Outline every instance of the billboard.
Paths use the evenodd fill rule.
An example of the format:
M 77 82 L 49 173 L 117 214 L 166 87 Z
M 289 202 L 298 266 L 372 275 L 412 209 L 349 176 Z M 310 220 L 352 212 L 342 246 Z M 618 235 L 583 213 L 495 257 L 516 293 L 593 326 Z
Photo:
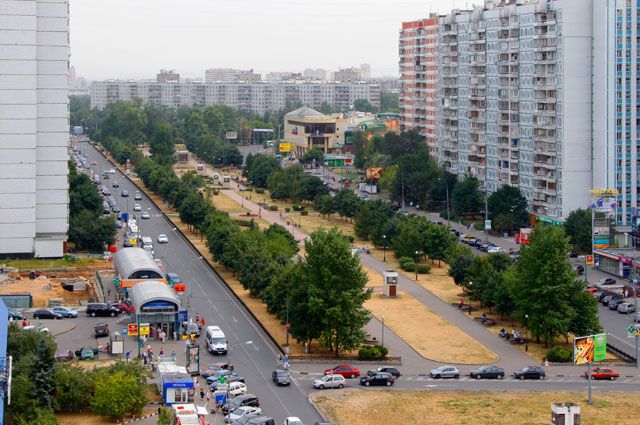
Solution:
M 606 356 L 606 334 L 604 333 L 581 337 L 576 337 L 573 342 L 574 344 L 574 365 L 580 365 L 605 360 Z
M 291 144 L 289 143 L 280 143 L 279 146 L 279 152 L 282 153 L 287 153 L 291 152 Z
M 229 131 L 225 133 L 225 138 L 228 140 L 234 140 L 238 138 L 237 134 L 238 133 L 233 131 Z

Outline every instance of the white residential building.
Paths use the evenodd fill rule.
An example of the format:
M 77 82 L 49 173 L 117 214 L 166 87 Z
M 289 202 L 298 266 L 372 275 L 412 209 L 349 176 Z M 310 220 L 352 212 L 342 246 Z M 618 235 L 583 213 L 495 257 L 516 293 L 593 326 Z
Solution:
M 68 210 L 67 151 L 69 128 L 68 95 L 69 78 L 69 6 L 67 0 L 27 0 L 17 1 L 3 0 L 0 4 L 0 255 L 34 255 L 38 257 L 62 257 L 68 229 Z
M 337 106 L 344 110 L 349 110 L 357 99 L 365 99 L 379 108 L 380 102 L 380 88 L 378 84 L 358 83 L 329 83 L 323 84 L 318 82 L 276 83 L 160 83 L 153 81 L 103 81 L 93 83 L 91 87 L 91 107 L 102 109 L 108 104 L 120 100 L 131 100 L 136 97 L 147 103 L 171 107 L 190 106 L 202 106 L 216 104 L 224 105 L 237 109 L 248 110 L 260 113 L 270 110 L 277 110 L 285 107 L 287 103 L 299 102 L 308 106 L 318 108 L 324 103 Z

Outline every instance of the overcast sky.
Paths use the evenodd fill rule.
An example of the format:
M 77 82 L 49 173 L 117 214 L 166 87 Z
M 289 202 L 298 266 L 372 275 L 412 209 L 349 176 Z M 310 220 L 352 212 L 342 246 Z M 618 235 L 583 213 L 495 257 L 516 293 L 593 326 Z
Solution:
M 286 71 L 300 72 L 306 68 L 325 68 L 330 70 L 367 63 L 371 64 L 373 76 L 398 75 L 398 33 L 402 22 L 427 17 L 430 12 L 448 13 L 454 6 L 460 8 L 480 1 L 468 0 L 71 0 L 71 64 L 76 67 L 77 75 L 90 79 L 123 78 L 153 78 L 159 69 L 174 69 L 186 77 L 204 77 L 204 69 L 213 67 L 252 68 L 257 72 Z

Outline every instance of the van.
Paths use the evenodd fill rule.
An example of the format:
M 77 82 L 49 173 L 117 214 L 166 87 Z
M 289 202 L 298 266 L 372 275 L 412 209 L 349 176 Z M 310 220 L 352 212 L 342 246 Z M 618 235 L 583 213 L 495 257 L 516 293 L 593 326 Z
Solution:
M 151 249 L 152 251 L 153 247 L 153 242 L 151 238 L 149 237 L 142 237 L 141 240 L 141 247 L 146 250 Z
M 196 169 L 199 171 L 203 171 L 205 169 L 204 164 L 200 163 L 199 162 L 196 166 Z
M 223 355 L 227 353 L 227 343 L 225 334 L 222 331 L 219 326 L 207 326 L 206 331 L 206 348 L 210 353 L 215 354 Z
M 230 183 L 231 179 L 230 176 L 223 176 L 222 185 L 223 188 L 230 188 Z

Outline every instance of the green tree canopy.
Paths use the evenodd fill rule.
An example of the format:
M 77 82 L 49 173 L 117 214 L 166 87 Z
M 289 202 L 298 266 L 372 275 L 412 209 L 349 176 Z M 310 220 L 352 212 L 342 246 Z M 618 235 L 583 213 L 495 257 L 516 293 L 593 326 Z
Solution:
M 489 219 L 493 221 L 492 228 L 499 232 L 512 232 L 528 225 L 528 218 L 527 203 L 519 188 L 507 185 L 505 185 L 489 196 L 487 202 Z
M 481 214 L 484 209 L 481 195 L 478 189 L 478 179 L 470 175 L 467 175 L 464 179 L 455 186 L 452 194 L 452 204 L 454 212 L 459 216 L 462 217 L 477 215 Z
M 569 237 L 575 251 L 582 253 L 590 253 L 592 246 L 592 212 L 587 209 L 578 209 L 571 212 L 567 218 L 564 226 L 566 233 Z
M 95 396 L 92 404 L 92 408 L 94 412 L 101 416 L 105 416 L 114 419 L 119 419 L 131 414 L 139 414 L 147 403 L 146 390 L 144 383 L 137 376 L 127 374 L 124 370 L 105 375 L 96 380 L 95 391 Z
M 150 151 L 153 156 L 165 159 L 173 159 L 173 155 L 175 154 L 175 142 L 171 126 L 167 123 L 162 122 L 157 124 L 149 144 Z

